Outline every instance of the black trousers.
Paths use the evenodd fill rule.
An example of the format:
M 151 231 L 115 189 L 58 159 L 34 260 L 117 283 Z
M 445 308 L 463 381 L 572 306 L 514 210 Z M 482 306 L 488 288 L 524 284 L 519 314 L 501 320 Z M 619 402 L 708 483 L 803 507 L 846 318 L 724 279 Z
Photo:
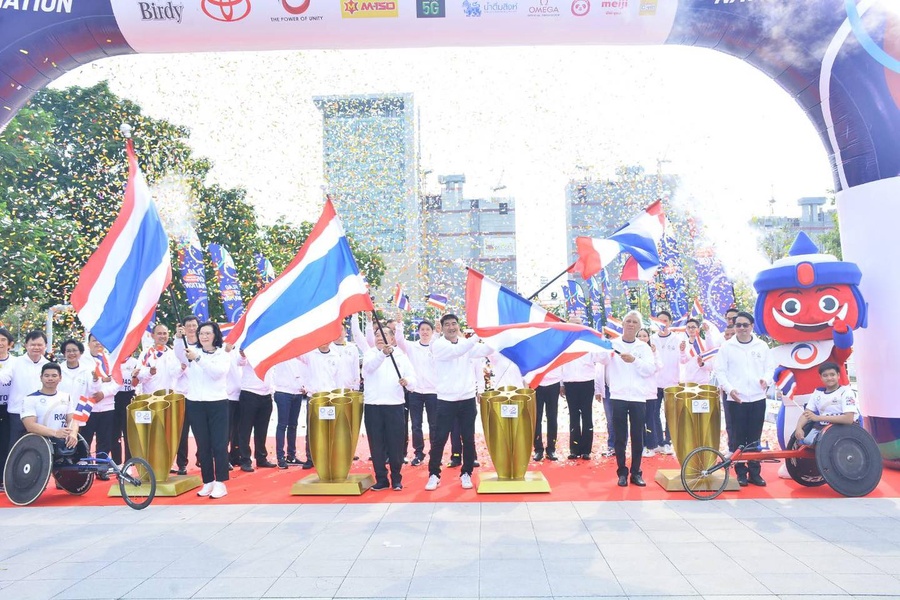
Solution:
M 196 440 L 203 484 L 215 481 L 223 482 L 229 480 L 228 443 L 228 408 L 229 400 L 207 401 L 198 401 L 186 400 L 186 415 Z
M 735 444 L 735 438 L 733 424 L 732 406 L 734 403 L 727 400 L 727 396 L 724 392 L 721 393 L 722 407 L 728 443 L 728 450 L 733 453 L 737 448 L 737 444 Z
M 241 460 L 242 464 L 249 465 L 251 461 L 250 439 L 252 431 L 254 442 L 254 455 L 257 463 L 266 461 L 267 457 L 266 445 L 267 429 L 273 408 L 271 395 L 260 395 L 244 390 L 240 391 L 240 414 L 239 425 Z
M 592 416 L 594 381 L 563 382 L 569 409 L 570 455 L 581 455 L 590 454 L 592 450 L 593 432 L 593 420 Z
M 411 433 L 414 458 L 424 459 L 425 455 L 425 451 L 423 425 L 423 417 L 427 411 L 429 426 L 429 437 L 431 438 L 434 434 L 433 428 L 434 410 L 433 404 L 437 401 L 437 394 L 422 394 L 414 392 L 409 392 L 407 398 L 408 412 L 411 423 Z
M 23 436 L 27 433 L 27 432 L 21 420 L 21 415 L 18 413 L 12 413 L 8 413 L 9 421 L 9 442 L 7 446 L 7 453 L 12 446 Z
M 181 436 L 176 456 L 176 464 L 179 469 L 185 469 L 188 464 L 188 439 L 191 428 L 187 416 L 186 416 L 182 428 Z M 186 409 L 186 413 L 187 415 L 187 407 Z
M 241 404 L 239 400 L 229 400 L 229 419 L 228 423 L 229 455 L 229 460 L 232 465 L 237 466 L 241 464 L 240 435 L 240 424 Z
M 376 483 L 388 484 L 388 470 L 384 461 L 389 458 L 390 474 L 390 485 L 397 486 L 401 484 L 402 478 L 401 471 L 403 460 L 406 429 L 405 424 L 405 405 L 382 405 L 366 404 L 364 408 L 364 418 L 366 431 L 375 474 Z
M 547 421 L 547 435 L 546 452 L 555 452 L 558 432 L 558 410 L 560 390 L 560 382 L 545 386 L 537 386 L 536 391 L 536 422 L 534 444 L 534 453 L 541 453 L 545 448 L 542 437 L 542 425 L 543 415 L 546 407 Z
M 462 464 L 461 474 L 471 474 L 473 470 L 476 452 L 475 445 L 475 420 L 477 415 L 476 402 L 475 398 L 458 401 L 437 400 L 436 423 L 436 434 L 431 440 L 431 447 L 429 459 L 429 475 L 441 475 L 441 462 L 445 446 L 455 421 L 458 421 L 460 427 Z
M 79 432 L 84 439 L 90 449 L 96 436 L 95 453 L 103 453 L 111 457 L 114 436 L 115 420 L 115 410 L 100 412 L 92 411 L 86 424 L 79 428 Z
M 126 392 L 122 391 L 115 394 L 114 422 L 113 431 L 112 454 L 112 458 L 117 464 L 121 464 L 132 456 L 128 447 L 126 426 L 127 420 L 127 408 L 135 396 L 134 390 Z
M 766 404 L 764 400 L 740 403 L 728 401 L 731 405 L 732 425 L 736 448 L 741 445 L 747 445 L 759 442 L 764 424 Z M 739 477 L 746 476 L 748 472 L 755 475 L 760 475 L 760 461 L 735 462 L 735 472 Z
M 617 466 L 617 476 L 628 476 L 629 470 L 626 465 L 625 449 L 627 437 L 630 432 L 631 448 L 631 475 L 642 475 L 641 465 L 646 414 L 646 402 L 639 402 L 611 399 L 613 414 L 613 423 L 616 434 L 615 451 Z
M 4 468 L 10 447 L 10 424 L 11 420 L 7 405 L 3 403 L 0 407 L 0 468 Z

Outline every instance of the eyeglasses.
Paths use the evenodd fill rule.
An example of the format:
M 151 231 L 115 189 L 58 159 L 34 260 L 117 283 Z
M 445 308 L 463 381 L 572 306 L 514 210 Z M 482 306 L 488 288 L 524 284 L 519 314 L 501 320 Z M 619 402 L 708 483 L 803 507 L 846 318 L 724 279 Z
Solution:
M 735 322 L 734 325 L 735 328 L 750 328 L 752 325 L 749 323 L 741 323 Z

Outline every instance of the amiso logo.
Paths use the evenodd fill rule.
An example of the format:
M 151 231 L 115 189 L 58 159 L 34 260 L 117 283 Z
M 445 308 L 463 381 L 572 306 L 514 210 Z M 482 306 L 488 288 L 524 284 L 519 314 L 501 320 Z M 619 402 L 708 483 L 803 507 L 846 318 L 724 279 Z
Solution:
M 141 13 L 141 21 L 173 21 L 180 24 L 182 20 L 184 5 L 180 4 L 177 5 L 170 1 L 166 4 L 158 4 L 150 2 L 139 2 L 138 6 Z

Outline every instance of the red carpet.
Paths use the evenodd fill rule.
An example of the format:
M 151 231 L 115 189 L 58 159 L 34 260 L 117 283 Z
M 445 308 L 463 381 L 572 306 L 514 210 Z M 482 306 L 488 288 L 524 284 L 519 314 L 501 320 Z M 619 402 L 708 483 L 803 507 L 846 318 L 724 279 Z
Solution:
M 434 493 L 423 490 L 428 474 L 426 465 L 415 467 L 405 465 L 402 471 L 404 489 L 400 491 L 367 492 L 359 497 L 290 496 L 290 489 L 296 481 L 314 472 L 291 466 L 288 470 L 262 469 L 246 474 L 235 468 L 228 484 L 228 496 L 218 500 L 197 497 L 193 491 L 176 498 L 156 498 L 152 505 L 221 504 L 347 503 L 410 502 L 628 501 L 674 499 L 691 499 L 685 492 L 666 492 L 653 481 L 657 469 L 679 469 L 675 457 L 661 456 L 643 460 L 643 472 L 648 487 L 619 488 L 616 484 L 615 458 L 598 457 L 588 461 L 570 461 L 531 463 L 529 470 L 542 470 L 553 489 L 550 494 L 478 494 L 473 490 L 463 490 L 459 483 L 459 469 L 444 468 L 440 487 Z M 778 463 L 764 463 L 762 473 L 769 485 L 764 488 L 750 486 L 735 492 L 724 492 L 719 499 L 836 498 L 842 497 L 826 485 L 815 488 L 802 487 L 791 480 L 779 479 L 777 475 Z M 110 485 L 117 485 L 113 479 L 108 483 L 97 480 L 91 490 L 84 496 L 76 497 L 54 488 L 52 482 L 33 506 L 73 506 L 124 505 L 122 499 L 106 497 Z M 900 472 L 885 469 L 880 486 L 868 497 L 900 497 Z M 371 472 L 367 442 L 361 438 L 357 453 L 363 460 L 355 461 L 350 472 Z M 479 471 L 490 470 L 491 466 L 483 441 L 479 439 L 479 458 L 483 467 L 474 470 L 476 483 Z M 4 496 L 0 496 L 0 507 L 13 507 Z M 274 441 L 270 439 L 269 448 L 274 447 Z M 301 438 L 297 446 L 303 448 Z M 192 468 L 189 472 L 200 472 Z

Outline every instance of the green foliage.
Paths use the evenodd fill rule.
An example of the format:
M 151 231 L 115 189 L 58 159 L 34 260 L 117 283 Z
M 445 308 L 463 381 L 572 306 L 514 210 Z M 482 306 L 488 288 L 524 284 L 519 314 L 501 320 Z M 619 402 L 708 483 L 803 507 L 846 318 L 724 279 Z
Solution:
M 822 252 L 836 256 L 839 260 L 843 260 L 842 255 L 842 250 L 838 216 L 836 211 L 830 214 L 834 225 L 833 229 L 821 234 L 818 238 L 818 244 Z

